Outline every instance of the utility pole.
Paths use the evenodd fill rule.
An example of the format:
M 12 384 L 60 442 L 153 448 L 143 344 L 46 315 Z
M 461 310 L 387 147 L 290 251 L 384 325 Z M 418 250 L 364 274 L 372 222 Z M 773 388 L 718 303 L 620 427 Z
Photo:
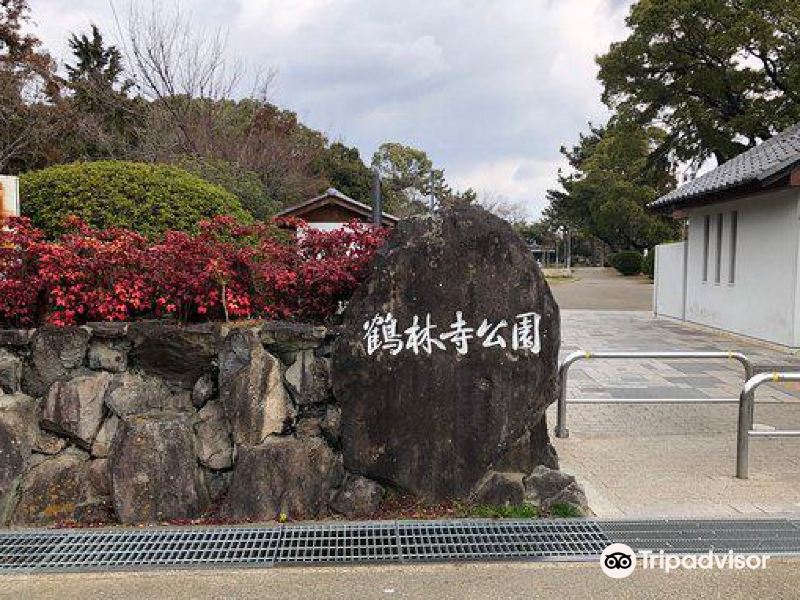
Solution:
M 380 185 L 380 175 L 377 167 L 373 172 L 372 188 L 371 193 L 373 206 L 372 217 L 373 223 L 377 226 L 382 226 L 382 201 Z
M 435 200 L 434 177 L 434 172 L 432 169 L 430 172 L 430 211 L 433 212 L 435 205 Z

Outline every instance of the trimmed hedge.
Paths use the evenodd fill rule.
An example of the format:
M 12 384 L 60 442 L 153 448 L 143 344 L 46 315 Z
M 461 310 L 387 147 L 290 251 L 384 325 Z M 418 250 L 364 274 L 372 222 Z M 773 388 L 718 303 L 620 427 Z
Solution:
M 234 195 L 180 168 L 164 165 L 118 161 L 98 161 L 65 164 L 23 174 L 20 179 L 22 213 L 31 219 L 34 226 L 43 230 L 49 238 L 54 238 L 69 228 L 64 223 L 69 216 L 76 216 L 93 228 L 102 229 L 113 227 L 130 229 L 151 238 L 169 230 L 196 232 L 199 221 L 221 215 L 228 215 L 246 223 L 252 220 Z
M 612 266 L 623 275 L 628 276 L 641 274 L 643 258 L 641 254 L 634 250 L 625 250 L 615 254 L 612 259 Z

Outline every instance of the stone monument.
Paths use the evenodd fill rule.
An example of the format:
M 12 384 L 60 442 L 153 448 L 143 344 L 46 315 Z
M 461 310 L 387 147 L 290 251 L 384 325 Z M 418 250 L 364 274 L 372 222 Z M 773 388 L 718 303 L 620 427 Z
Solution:
M 371 274 L 347 306 L 333 354 L 331 375 L 335 395 L 341 407 L 342 446 L 346 470 L 430 501 L 469 499 L 497 503 L 522 501 L 524 476 L 540 465 L 557 470 L 557 459 L 546 432 L 545 408 L 556 399 L 560 326 L 559 311 L 547 283 L 527 245 L 506 222 L 478 206 L 465 204 L 446 207 L 437 213 L 401 221 L 379 253 Z

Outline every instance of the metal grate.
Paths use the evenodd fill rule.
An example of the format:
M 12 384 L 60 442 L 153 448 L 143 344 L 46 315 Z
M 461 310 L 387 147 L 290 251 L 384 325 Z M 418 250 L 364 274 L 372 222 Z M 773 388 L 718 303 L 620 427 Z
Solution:
M 287 526 L 282 528 L 282 538 L 276 554 L 276 563 L 307 563 L 397 561 L 399 557 L 399 549 L 396 542 L 396 527 L 392 521 L 382 524 L 305 525 Z
M 90 531 L 14 531 L 0 534 L 0 572 L 76 571 L 215 566 L 268 566 L 286 564 L 387 563 L 434 561 L 516 560 L 594 560 L 611 542 L 623 542 L 638 550 L 663 550 L 670 553 L 725 552 L 789 553 L 800 554 L 800 521 L 776 519 L 750 520 L 668 520 L 612 521 L 574 519 L 570 520 L 496 520 L 392 521 L 361 523 L 291 525 L 268 527 L 116 530 Z
M 537 559 L 552 559 L 568 557 L 573 560 L 588 557 L 597 557 L 610 542 L 594 521 L 511 521 L 425 522 L 402 521 L 398 523 L 398 536 L 404 560 L 491 560 L 520 558 Z
M 0 535 L 0 571 L 38 570 L 57 571 L 110 569 L 114 570 L 141 567 L 188 567 L 209 564 L 235 564 L 240 567 L 249 564 L 269 565 L 274 561 L 275 551 L 281 532 L 276 528 L 244 529 L 152 530 L 128 532 L 75 532 L 54 534 L 45 532 L 9 535 Z
M 711 550 L 717 552 L 760 553 L 778 554 L 783 553 L 800 554 L 800 529 L 797 522 L 781 519 L 727 520 L 712 519 L 708 520 L 655 520 L 633 521 L 600 521 L 600 526 L 609 538 L 628 545 L 636 551 L 646 550 L 657 551 L 662 550 L 667 553 L 701 553 Z

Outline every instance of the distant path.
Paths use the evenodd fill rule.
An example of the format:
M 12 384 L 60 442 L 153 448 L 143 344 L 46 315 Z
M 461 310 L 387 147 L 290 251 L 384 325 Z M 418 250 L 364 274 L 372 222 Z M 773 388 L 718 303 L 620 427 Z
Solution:
M 577 281 L 551 283 L 551 288 L 561 309 L 608 310 L 629 310 L 648 311 L 652 310 L 653 285 L 644 276 L 624 277 L 611 268 L 586 267 L 573 269 Z

